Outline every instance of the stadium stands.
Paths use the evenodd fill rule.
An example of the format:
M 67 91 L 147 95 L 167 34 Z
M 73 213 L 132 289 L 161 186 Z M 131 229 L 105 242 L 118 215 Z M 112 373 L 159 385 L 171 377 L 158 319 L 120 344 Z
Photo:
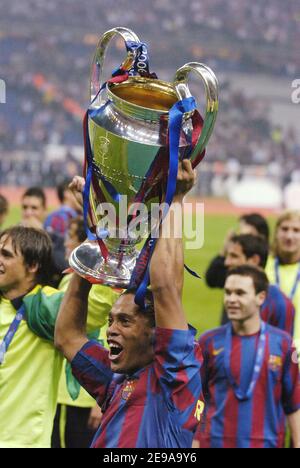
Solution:
M 0 105 L 0 184 L 32 184 L 56 185 L 66 167 L 68 176 L 81 169 L 81 163 L 72 154 L 71 147 L 82 145 L 81 119 L 88 102 L 88 84 L 90 64 L 98 38 L 102 32 L 114 26 L 125 25 L 133 29 L 150 44 L 152 68 L 164 78 L 171 79 L 177 67 L 189 60 L 197 60 L 210 64 L 218 73 L 225 71 L 261 72 L 295 77 L 300 70 L 300 58 L 297 48 L 300 38 L 300 8 L 295 0 L 286 0 L 283 9 L 281 0 L 252 1 L 242 0 L 188 0 L 155 0 L 151 5 L 145 0 L 134 4 L 128 0 L 118 0 L 118 8 L 112 9 L 108 2 L 93 0 L 85 3 L 75 0 L 29 0 L 21 4 L 16 0 L 10 0 L 0 18 L 0 75 L 7 85 L 7 105 Z M 275 164 L 285 168 L 281 183 L 289 182 L 289 173 L 300 168 L 300 148 L 294 128 L 286 131 L 274 126 L 269 119 L 264 104 L 233 89 L 229 82 L 222 82 L 220 116 L 209 150 L 209 161 L 239 165 L 265 165 Z M 68 155 L 67 160 L 53 157 L 49 160 L 45 156 L 48 145 L 64 146 Z M 121 52 L 113 49 L 110 63 L 118 63 Z M 168 62 L 164 59 L 168 51 Z

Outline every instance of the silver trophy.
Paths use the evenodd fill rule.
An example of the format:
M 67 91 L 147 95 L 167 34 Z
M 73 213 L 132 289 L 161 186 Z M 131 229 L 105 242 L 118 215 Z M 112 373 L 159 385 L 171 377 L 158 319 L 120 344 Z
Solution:
M 118 27 L 104 33 L 98 45 L 92 66 L 91 87 L 91 102 L 88 126 L 93 162 L 93 178 L 89 194 L 89 226 L 102 238 L 108 252 L 107 259 L 103 257 L 98 241 L 86 241 L 73 251 L 70 258 L 70 266 L 79 274 L 92 282 L 99 283 L 119 288 L 127 288 L 139 253 L 136 246 L 141 240 L 136 236 L 131 236 L 126 226 L 118 224 L 121 206 L 126 201 L 129 214 L 132 205 L 139 200 L 147 207 L 159 202 L 159 196 L 166 182 L 168 167 L 165 162 L 168 151 L 168 131 L 169 111 L 177 101 L 191 97 L 188 82 L 189 75 L 192 71 L 200 77 L 205 89 L 206 99 L 206 109 L 202 131 L 190 157 L 192 162 L 206 147 L 213 130 L 218 110 L 218 83 L 215 75 L 209 67 L 200 63 L 188 63 L 177 71 L 172 83 L 139 76 L 130 76 L 126 81 L 119 83 L 108 83 L 103 91 L 99 93 L 102 86 L 103 65 L 107 48 L 112 38 L 117 35 L 123 37 L 125 44 L 129 41 L 140 43 L 139 38 L 129 29 Z M 178 158 L 183 159 L 190 151 L 191 134 L 193 130 L 192 111 L 184 115 L 180 139 Z M 113 206 L 117 216 L 116 227 L 108 230 L 103 225 L 103 218 L 107 219 L 107 214 L 102 208 L 105 203 Z M 121 67 L 125 70 L 130 70 L 136 61 L 136 54 L 131 49 Z M 115 195 L 122 195 L 122 203 Z M 149 168 L 154 168 L 150 178 Z

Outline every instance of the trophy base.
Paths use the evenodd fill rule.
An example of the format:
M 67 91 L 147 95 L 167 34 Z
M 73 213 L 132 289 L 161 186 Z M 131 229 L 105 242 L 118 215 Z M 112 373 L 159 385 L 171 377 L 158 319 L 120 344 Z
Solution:
M 103 258 L 99 245 L 96 241 L 86 241 L 74 250 L 71 255 L 69 261 L 70 266 L 76 273 L 92 283 L 106 285 L 115 288 L 125 289 L 128 288 L 132 274 L 139 252 L 131 246 L 125 247 L 122 252 L 109 253 L 107 261 Z

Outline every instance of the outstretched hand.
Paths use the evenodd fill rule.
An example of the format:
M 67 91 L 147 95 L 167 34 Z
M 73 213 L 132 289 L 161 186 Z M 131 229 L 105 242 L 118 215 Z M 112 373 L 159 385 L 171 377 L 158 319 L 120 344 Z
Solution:
M 74 176 L 73 181 L 69 184 L 69 188 L 72 192 L 81 210 L 83 209 L 83 198 L 82 194 L 85 186 L 85 179 L 82 177 L 78 176 Z
M 191 161 L 187 159 L 183 159 L 185 160 L 179 162 L 177 181 L 175 196 L 181 198 L 191 190 L 195 183 L 196 177 L 196 171 L 192 167 Z

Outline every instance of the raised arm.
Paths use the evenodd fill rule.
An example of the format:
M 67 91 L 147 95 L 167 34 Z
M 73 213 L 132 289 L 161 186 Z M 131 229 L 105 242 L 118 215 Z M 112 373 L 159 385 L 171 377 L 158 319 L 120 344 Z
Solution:
M 77 204 L 77 211 L 80 212 L 83 210 L 83 193 L 85 185 L 85 180 L 83 177 L 76 175 L 73 179 L 69 185 L 69 188 L 72 192 Z
M 92 285 L 82 278 L 75 274 L 74 274 L 67 290 L 64 296 L 60 309 L 56 323 L 55 332 L 55 345 L 64 355 L 71 362 L 77 353 L 88 340 L 86 333 L 86 327 L 88 303 L 88 296 Z
M 163 229 L 162 229 L 153 254 L 150 267 L 150 283 L 154 298 L 154 302 L 156 321 L 157 327 L 171 329 L 186 330 L 188 327 L 183 308 L 182 301 L 183 278 L 184 272 L 184 261 L 182 231 L 182 221 L 183 199 L 185 195 L 193 186 L 195 179 L 195 174 L 192 168 L 190 161 L 184 160 L 179 167 L 176 192 L 172 206 L 164 221 L 164 225 L 170 226 L 169 235 L 164 238 L 162 235 Z

